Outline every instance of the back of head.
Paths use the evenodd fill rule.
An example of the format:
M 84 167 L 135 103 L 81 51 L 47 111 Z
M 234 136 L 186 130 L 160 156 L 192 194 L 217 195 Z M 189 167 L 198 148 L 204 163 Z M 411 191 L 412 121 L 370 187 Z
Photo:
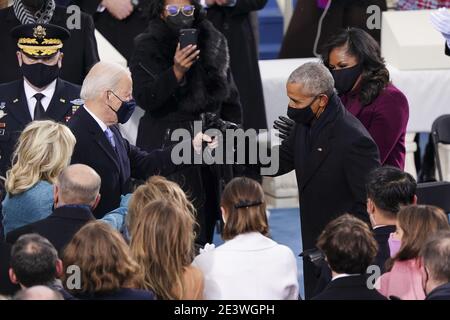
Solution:
M 413 204 L 416 193 L 417 184 L 414 178 L 410 174 L 393 167 L 386 166 L 375 169 L 368 175 L 366 187 L 368 197 L 380 211 L 380 213 L 388 218 L 396 218 L 398 212 L 402 206 Z
M 130 245 L 132 254 L 141 266 L 144 266 L 145 278 L 144 284 L 146 289 L 150 289 L 155 292 L 158 297 L 162 299 L 181 299 L 182 297 L 176 296 L 174 288 L 183 288 L 183 283 L 182 279 L 185 268 L 189 266 L 192 262 L 194 257 L 194 245 L 195 233 L 194 231 L 195 219 L 192 213 L 179 206 L 170 199 L 154 201 L 144 207 L 139 215 L 139 220 L 136 222 Z
M 140 220 L 139 214 L 143 212 L 142 209 L 151 202 L 157 200 L 169 200 L 178 206 L 184 210 L 189 212 L 193 215 L 195 215 L 195 209 L 184 192 L 178 184 L 163 177 L 159 176 L 151 176 L 144 184 L 140 186 L 134 191 L 129 203 L 127 218 L 128 229 L 132 236 L 136 222 Z
M 320 94 L 324 94 L 330 97 L 334 92 L 334 80 L 330 72 L 322 63 L 318 62 L 309 62 L 302 65 L 296 69 L 292 72 L 288 79 L 288 83 L 302 84 L 305 92 L 309 93 L 310 96 L 316 96 Z
M 44 121 L 34 121 L 29 124 L 20 135 L 16 148 L 13 155 L 12 167 L 7 173 L 5 188 L 7 192 L 13 195 L 26 191 L 34 185 L 41 179 L 53 184 L 63 169 L 69 165 L 75 144 L 76 140 L 69 128 L 62 124 L 49 120 Z
M 98 220 L 86 224 L 76 233 L 64 250 L 63 259 L 64 265 L 67 267 L 74 265 L 79 266 L 81 273 L 81 289 L 74 289 L 68 288 L 74 295 L 83 294 L 92 294 L 104 292 L 112 292 L 124 288 L 137 288 L 140 284 L 142 280 L 142 274 L 140 266 L 132 259 L 129 249 L 127 245 L 120 234 L 106 223 Z M 69 277 L 65 273 L 63 277 Z
M 399 251 L 393 259 L 402 261 L 412 259 L 419 258 L 422 247 L 429 237 L 437 232 L 450 230 L 447 216 L 442 209 L 433 206 L 423 205 L 411 205 L 401 209 L 398 214 L 398 226 L 402 229 L 403 233 L 401 240 L 401 246 Z M 388 261 L 388 266 L 392 266 L 392 261 Z
M 330 266 L 333 271 L 340 274 L 344 273 L 351 274 L 361 274 L 366 273 L 367 268 L 372 264 L 376 256 L 378 250 L 378 246 L 371 231 L 366 223 L 359 219 L 349 214 L 345 214 L 330 222 L 321 234 L 317 243 L 318 248 L 323 251 Z
M 222 234 L 223 240 L 229 240 L 240 234 L 251 232 L 258 232 L 267 236 L 269 232 L 268 219 L 267 221 L 266 207 L 263 189 L 259 183 L 249 178 L 241 177 L 234 179 L 228 183 L 223 192 L 221 202 L 221 206 L 225 209 L 226 221 Z
M 59 176 L 56 184 L 58 188 L 58 196 L 63 204 L 77 204 L 92 205 L 99 194 L 101 183 L 101 178 L 95 171 L 95 170 L 86 165 L 80 164 L 75 164 L 69 166 L 63 170 Z
M 429 273 L 429 277 L 437 282 L 442 283 L 450 283 L 450 231 L 441 231 L 436 234 L 429 239 L 425 244 L 421 252 L 422 258 L 423 256 L 424 264 Z
M 99 99 L 98 98 L 105 92 L 109 90 L 115 90 L 124 76 L 130 76 L 128 69 L 116 63 L 106 62 L 98 62 L 92 67 L 83 82 L 82 87 L 80 94 L 81 99 L 86 101 Z
M 28 234 L 20 237 L 15 243 L 12 248 L 11 255 L 11 266 L 19 283 L 26 287 L 29 287 L 37 285 L 45 285 L 53 283 L 57 276 L 57 266 L 58 256 L 57 251 L 51 243 L 45 238 L 37 234 Z
M 33 287 L 19 291 L 14 297 L 13 299 L 16 300 L 64 300 L 63 297 L 60 292 L 57 291 L 45 286 L 33 286 Z

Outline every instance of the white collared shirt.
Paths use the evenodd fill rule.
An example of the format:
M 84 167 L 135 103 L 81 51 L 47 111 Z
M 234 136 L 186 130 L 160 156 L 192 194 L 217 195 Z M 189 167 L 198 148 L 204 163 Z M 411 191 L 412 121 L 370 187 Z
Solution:
M 26 80 L 24 80 L 24 89 L 29 111 L 32 119 L 34 119 L 34 112 L 37 101 L 35 97 L 34 96 L 35 94 L 40 93 L 44 95 L 44 96 L 41 101 L 41 104 L 46 112 L 48 108 L 55 92 L 56 88 L 57 79 L 56 79 L 46 87 L 43 91 L 39 92 L 34 89 L 30 86 Z
M 345 274 L 339 274 L 333 277 L 332 280 L 333 281 L 337 279 L 347 277 L 354 276 L 358 276 L 361 274 L 347 274 L 343 273 Z
M 105 132 L 108 127 L 106 124 L 93 113 L 92 113 L 86 105 L 83 105 L 84 109 L 90 114 L 100 127 L 103 133 L 104 132 Z
M 376 225 L 375 227 L 374 225 L 372 229 L 374 230 L 382 227 L 388 226 L 386 225 Z

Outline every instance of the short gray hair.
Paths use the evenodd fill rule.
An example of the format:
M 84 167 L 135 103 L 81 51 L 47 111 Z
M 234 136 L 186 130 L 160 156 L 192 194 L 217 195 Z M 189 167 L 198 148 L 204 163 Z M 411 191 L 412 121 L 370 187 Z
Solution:
M 121 79 L 125 76 L 130 76 L 130 71 L 126 68 L 117 63 L 103 62 L 99 62 L 93 66 L 86 77 L 83 82 L 80 95 L 81 99 L 86 100 L 90 100 L 96 98 L 104 92 L 108 90 L 112 90 L 116 89 Z
M 101 185 L 101 178 L 94 169 L 82 164 L 75 164 L 70 166 L 69 166 L 62 171 L 58 178 L 57 184 L 60 195 L 65 204 L 84 204 L 88 205 L 95 201 L 99 193 Z
M 430 276 L 435 280 L 447 283 L 450 282 L 450 231 L 441 231 L 429 238 L 422 249 L 421 255 L 423 258 L 425 266 L 429 269 Z
M 288 79 L 288 83 L 292 83 L 303 84 L 305 90 L 313 96 L 321 94 L 326 94 L 329 98 L 334 92 L 334 80 L 330 72 L 323 63 L 319 62 L 309 62 L 302 65 L 292 72 Z

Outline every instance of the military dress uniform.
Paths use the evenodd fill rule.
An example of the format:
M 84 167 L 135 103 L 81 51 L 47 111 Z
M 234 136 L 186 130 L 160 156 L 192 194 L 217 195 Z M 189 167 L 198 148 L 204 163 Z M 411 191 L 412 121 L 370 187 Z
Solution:
M 5 177 L 7 171 L 11 166 L 11 158 L 20 134 L 31 121 L 36 120 L 51 119 L 63 123 L 67 122 L 83 103 L 79 98 L 81 87 L 56 77 L 51 83 L 37 91 L 23 78 L 19 80 L 0 85 L 0 175 Z M 11 35 L 18 39 L 17 44 L 21 51 L 30 58 L 40 60 L 53 57 L 63 46 L 63 41 L 70 36 L 69 31 L 53 25 L 44 25 L 30 24 L 20 26 L 12 30 Z M 43 111 L 40 117 L 36 119 L 36 112 L 31 112 L 42 107 Z M 53 90 L 46 90 L 49 86 Z M 47 102 L 41 103 L 45 98 Z M 48 92 L 48 97 L 44 95 Z

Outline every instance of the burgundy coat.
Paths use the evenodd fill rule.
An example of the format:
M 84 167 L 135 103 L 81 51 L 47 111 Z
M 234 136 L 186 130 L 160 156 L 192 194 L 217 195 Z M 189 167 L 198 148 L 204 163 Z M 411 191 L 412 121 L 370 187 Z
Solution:
M 379 148 L 381 164 L 394 166 L 403 170 L 405 163 L 405 152 L 406 154 L 405 141 L 406 129 L 409 117 L 409 107 L 407 99 L 404 94 L 393 85 L 389 84 L 372 103 L 366 106 L 362 106 L 359 100 L 359 91 L 355 90 L 351 92 L 341 96 L 341 100 L 344 105 L 355 117 L 359 119 L 371 135 Z

